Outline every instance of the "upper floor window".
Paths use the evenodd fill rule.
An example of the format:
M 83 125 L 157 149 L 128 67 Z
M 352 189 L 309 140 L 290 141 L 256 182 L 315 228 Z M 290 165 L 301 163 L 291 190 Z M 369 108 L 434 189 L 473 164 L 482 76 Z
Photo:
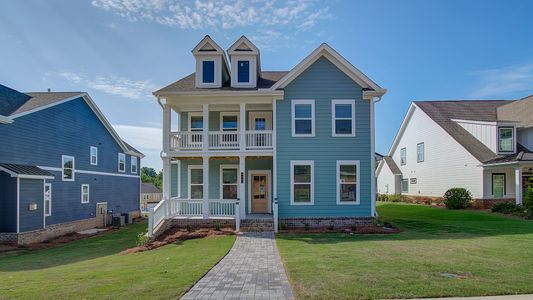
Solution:
M 400 153 L 400 159 L 401 165 L 406 165 L 407 159 L 407 153 L 406 148 L 401 148 Z
M 215 77 L 215 62 L 211 60 L 204 60 L 206 61 L 202 61 L 202 82 L 205 83 L 214 83 Z
M 89 203 L 89 184 L 82 184 L 81 187 L 81 203 Z
M 514 150 L 513 134 L 514 130 L 513 127 L 499 127 L 498 130 L 498 148 L 500 152 L 513 152 Z
M 250 62 L 247 60 L 243 61 L 239 60 L 237 63 L 238 73 L 238 82 L 241 83 L 247 83 L 251 80 L 249 80 L 250 76 L 250 65 L 249 67 Z
M 190 131 L 202 131 L 203 129 L 203 116 L 201 115 L 190 115 L 189 121 L 190 127 Z
M 300 136 L 305 137 L 305 136 L 312 137 L 315 135 L 315 100 L 292 100 L 292 136 L 296 137 Z
M 337 161 L 337 204 L 359 204 L 359 161 Z
M 62 180 L 65 181 L 74 181 L 75 161 L 75 157 L 71 156 L 62 155 Z
M 417 146 L 417 162 L 423 162 L 424 160 L 424 143 L 418 143 Z
M 137 157 L 133 156 L 131 156 L 131 173 L 137 173 Z
M 332 136 L 355 136 L 355 100 L 332 100 Z
M 98 148 L 93 146 L 91 146 L 90 149 L 90 164 L 93 165 L 97 165 L 98 161 Z
M 126 164 L 126 157 L 124 153 L 119 153 L 118 156 L 118 171 L 121 172 L 125 172 Z
M 294 205 L 312 205 L 314 202 L 314 170 L 313 172 L 314 162 L 312 161 L 291 161 L 291 172 L 290 176 L 291 184 L 291 204 Z

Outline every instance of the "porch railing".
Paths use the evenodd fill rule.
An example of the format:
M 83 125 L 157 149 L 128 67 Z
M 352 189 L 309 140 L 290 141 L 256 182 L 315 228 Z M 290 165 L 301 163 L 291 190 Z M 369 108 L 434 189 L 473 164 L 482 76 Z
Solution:
M 209 132 L 209 149 L 239 149 L 240 145 L 239 132 Z
M 241 149 L 241 146 L 248 150 L 273 149 L 273 134 L 272 130 L 261 130 L 259 131 L 246 131 L 243 137 L 241 137 L 241 133 L 237 131 L 209 131 L 207 141 L 209 150 L 236 150 Z M 202 150 L 204 145 L 203 136 L 203 132 L 195 131 L 191 132 L 172 132 L 170 135 L 170 147 L 172 151 L 181 151 Z
M 190 150 L 201 150 L 203 145 L 203 136 L 202 132 L 194 131 L 190 132 L 172 132 L 170 138 L 170 145 L 171 149 Z
M 246 134 L 246 148 L 251 149 L 261 149 L 272 148 L 273 146 L 273 141 L 272 143 L 273 136 L 272 131 L 247 131 Z
M 239 230 L 240 226 L 239 201 L 235 200 L 207 199 L 208 209 L 204 211 L 204 199 L 191 199 L 171 198 L 169 199 L 164 199 L 157 204 L 154 208 L 150 209 L 149 214 L 148 235 L 152 236 L 157 227 L 167 218 L 180 217 L 211 218 L 235 218 L 236 230 Z

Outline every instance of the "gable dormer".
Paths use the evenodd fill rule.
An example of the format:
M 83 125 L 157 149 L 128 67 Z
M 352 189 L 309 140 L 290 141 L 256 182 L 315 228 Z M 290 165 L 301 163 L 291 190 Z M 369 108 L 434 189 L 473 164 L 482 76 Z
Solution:
M 238 88 L 253 88 L 257 87 L 257 82 L 260 72 L 260 60 L 259 49 L 249 40 L 244 36 L 242 36 L 227 50 L 231 64 L 231 86 Z
M 220 88 L 229 78 L 229 72 L 227 60 L 223 49 L 207 34 L 192 51 L 193 54 L 196 60 L 196 71 L 195 80 L 197 88 Z

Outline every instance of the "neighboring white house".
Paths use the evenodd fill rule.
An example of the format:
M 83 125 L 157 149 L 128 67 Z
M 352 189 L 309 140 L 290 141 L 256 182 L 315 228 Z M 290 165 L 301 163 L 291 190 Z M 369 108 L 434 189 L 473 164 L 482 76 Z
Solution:
M 434 197 L 442 197 L 446 190 L 453 187 L 464 187 L 471 191 L 475 199 L 488 200 L 484 203 L 513 199 L 518 203 L 522 203 L 523 188 L 533 186 L 533 108 L 533 95 L 517 101 L 488 100 L 472 101 L 417 101 L 412 103 L 396 136 L 389 152 L 379 164 L 376 172 L 378 177 L 377 192 L 383 194 L 401 194 L 409 196 Z

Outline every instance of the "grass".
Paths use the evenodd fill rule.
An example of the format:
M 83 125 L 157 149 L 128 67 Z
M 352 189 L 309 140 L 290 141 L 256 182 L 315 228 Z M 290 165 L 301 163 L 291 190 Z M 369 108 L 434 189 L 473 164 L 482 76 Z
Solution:
M 211 237 L 202 239 L 191 240 L 169 245 L 150 251 L 125 255 L 118 255 L 121 251 L 135 246 L 136 235 L 146 229 L 146 223 L 138 223 L 110 233 L 73 242 L 50 249 L 30 252 L 17 252 L 0 254 L 0 299 L 22 298 L 26 299 L 115 298 L 176 298 L 186 291 L 229 251 L 235 239 L 234 236 Z
M 458 296 L 478 296 L 533 293 L 533 221 L 518 220 L 485 212 L 448 210 L 416 205 L 380 203 L 378 209 L 379 215 L 403 229 L 401 234 L 381 235 L 316 234 L 297 235 L 293 234 L 278 235 L 277 243 L 297 298 L 340 298 L 363 299 Z M 461 274 L 466 279 L 446 278 L 441 273 Z

